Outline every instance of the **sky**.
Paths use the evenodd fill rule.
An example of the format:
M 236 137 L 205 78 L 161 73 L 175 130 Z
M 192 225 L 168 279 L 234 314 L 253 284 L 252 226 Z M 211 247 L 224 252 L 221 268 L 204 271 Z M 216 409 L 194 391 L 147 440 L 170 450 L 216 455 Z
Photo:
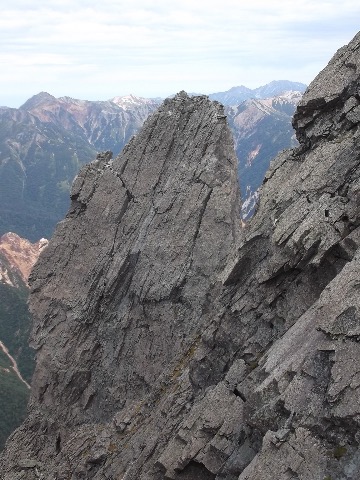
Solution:
M 308 84 L 328 62 L 337 49 L 349 42 L 359 29 L 360 0 L 299 0 L 295 2 L 288 0 L 180 0 L 125 1 L 119 0 L 12 0 L 2 7 L 0 19 L 0 106 L 18 107 L 35 94 L 45 91 L 57 97 L 62 96 L 92 100 L 105 100 L 130 93 L 145 97 L 165 97 L 181 90 L 205 94 L 223 91 L 240 84 L 254 89 L 273 80 L 291 80 Z

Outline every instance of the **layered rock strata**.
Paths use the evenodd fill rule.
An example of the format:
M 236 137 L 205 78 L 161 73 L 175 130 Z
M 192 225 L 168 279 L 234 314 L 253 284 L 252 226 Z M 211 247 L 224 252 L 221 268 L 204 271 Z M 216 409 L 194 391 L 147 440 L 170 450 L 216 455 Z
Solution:
M 360 238 L 360 148 L 359 33 L 349 45 L 340 50 L 312 84 L 299 104 L 294 122 L 300 146 L 277 156 L 265 179 L 257 212 L 250 224 L 238 232 L 236 168 L 230 137 L 220 106 L 202 97 L 191 99 L 182 94 L 165 104 L 113 164 L 106 153 L 83 170 L 73 186 L 72 208 L 33 272 L 32 308 L 35 316 L 34 341 L 38 354 L 29 417 L 9 441 L 0 463 L 6 480 L 25 479 L 224 480 L 354 479 L 360 477 L 359 430 L 360 408 L 359 284 Z
M 242 445 L 234 450 L 234 463 L 243 462 L 242 448 L 251 448 L 255 456 L 241 473 L 235 469 L 235 477 L 241 480 L 288 479 L 354 479 L 360 477 L 359 434 L 359 358 L 359 298 L 358 294 L 360 225 L 360 158 L 359 125 L 360 118 L 359 63 L 360 37 L 359 33 L 350 44 L 339 51 L 309 87 L 298 107 L 293 123 L 301 147 L 278 155 L 266 177 L 257 213 L 241 239 L 236 260 L 224 276 L 225 288 L 222 300 L 226 314 L 215 329 L 200 361 L 203 371 L 220 351 L 224 361 L 231 365 L 243 360 L 247 369 L 246 374 L 239 370 L 234 391 L 244 400 L 245 413 L 240 422 L 243 428 Z M 194 363 L 193 378 L 200 367 Z M 207 384 L 216 382 L 216 374 Z M 226 355 L 220 345 L 227 345 Z
M 110 153 L 103 154 L 80 172 L 73 185 L 71 209 L 66 219 L 58 225 L 56 232 L 32 274 L 31 309 L 34 315 L 33 344 L 38 351 L 28 420 L 10 441 L 22 443 L 22 457 L 40 463 L 49 478 L 93 478 L 105 471 L 114 476 L 126 473 L 138 455 L 152 457 L 167 442 L 172 430 L 182 417 L 185 408 L 178 396 L 192 400 L 190 381 L 185 379 L 188 361 L 193 355 L 205 326 L 213 316 L 213 303 L 221 286 L 219 278 L 235 240 L 235 219 L 238 215 L 237 162 L 222 106 L 203 97 L 190 98 L 183 92 L 168 100 L 113 162 Z M 13 450 L 15 456 L 12 460 L 20 471 L 18 453 Z M 155 478 L 163 467 L 151 465 Z M 28 478 L 36 474 L 35 467 L 27 471 Z M 124 454 L 123 459 L 118 456 L 120 449 Z M 29 436 L 24 446 L 24 434 Z

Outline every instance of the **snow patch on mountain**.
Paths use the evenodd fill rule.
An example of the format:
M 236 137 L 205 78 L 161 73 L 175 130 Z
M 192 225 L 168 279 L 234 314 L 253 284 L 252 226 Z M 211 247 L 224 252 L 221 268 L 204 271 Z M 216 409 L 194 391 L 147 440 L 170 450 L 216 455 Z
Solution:
M 160 100 L 158 99 L 147 98 L 136 96 L 132 94 L 122 96 L 116 96 L 108 101 L 114 103 L 122 108 L 126 110 L 146 105 L 160 104 Z

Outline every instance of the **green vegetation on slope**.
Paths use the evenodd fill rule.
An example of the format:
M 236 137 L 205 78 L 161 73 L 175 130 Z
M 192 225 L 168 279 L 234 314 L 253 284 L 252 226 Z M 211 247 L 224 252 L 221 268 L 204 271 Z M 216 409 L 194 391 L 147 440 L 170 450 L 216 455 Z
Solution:
M 24 378 L 30 383 L 34 367 L 34 350 L 28 346 L 28 342 L 31 323 L 30 314 L 28 310 L 27 303 L 28 291 L 26 287 L 20 288 L 16 288 L 0 283 L 0 339 L 6 346 L 9 350 L 10 354 L 15 358 L 19 369 Z
M 28 342 L 31 322 L 27 305 L 28 291 L 25 285 L 15 288 L 9 285 L 0 283 L 0 339 L 8 349 L 10 354 L 16 360 L 19 370 L 25 379 L 30 382 L 34 367 L 34 351 L 28 346 Z M 13 370 L 11 361 L 0 347 L 0 452 L 4 447 L 5 441 L 15 428 L 20 425 L 26 415 L 26 408 L 29 396 L 29 390 L 26 386 L 19 378 Z
M 0 451 L 4 448 L 5 442 L 7 438 L 13 431 L 22 422 L 25 417 L 27 404 L 29 396 L 29 391 L 25 384 L 22 382 L 11 368 L 11 363 L 6 355 L 0 350 L 0 427 Z
M 0 225 L 0 235 L 9 231 L 13 231 L 23 237 L 36 242 L 42 237 L 50 238 L 56 223 L 63 218 L 70 204 L 69 197 L 70 186 L 82 164 L 95 158 L 96 152 L 95 148 L 90 145 L 85 138 L 79 137 L 76 132 L 68 131 L 58 125 L 39 121 L 29 115 L 17 113 L 17 117 L 13 118 L 13 112 L 6 110 L 0 113 L 0 202 L 1 206 Z

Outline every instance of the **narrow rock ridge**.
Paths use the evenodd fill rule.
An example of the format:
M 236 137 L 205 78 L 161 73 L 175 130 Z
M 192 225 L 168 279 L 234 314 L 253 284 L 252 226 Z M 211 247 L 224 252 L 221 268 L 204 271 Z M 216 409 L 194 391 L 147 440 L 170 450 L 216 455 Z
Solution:
M 31 306 L 35 315 L 34 340 L 38 353 L 28 419 L 9 440 L 0 464 L 6 480 L 46 478 L 52 480 L 104 479 L 139 480 L 327 480 L 360 478 L 359 433 L 360 405 L 360 319 L 359 315 L 360 211 L 360 171 L 359 112 L 360 34 L 346 47 L 340 50 L 306 92 L 293 119 L 300 145 L 297 149 L 282 152 L 274 161 L 265 179 L 256 216 L 244 229 L 238 231 L 236 166 L 230 137 L 221 107 L 202 97 L 190 99 L 183 93 L 163 105 L 114 163 L 106 153 L 84 169 L 74 183 L 71 210 L 33 271 Z
M 359 435 L 360 392 L 358 379 L 360 370 L 359 313 L 360 180 L 360 119 L 359 62 L 360 38 L 359 33 L 350 44 L 339 51 L 309 87 L 298 107 L 294 122 L 300 144 L 299 148 L 281 153 L 273 162 L 261 191 L 257 214 L 243 232 L 235 262 L 229 264 L 224 277 L 225 288 L 221 297 L 225 314 L 211 325 L 203 337 L 190 371 L 193 380 L 203 392 L 209 391 L 214 384 L 232 384 L 234 394 L 244 402 L 242 415 L 237 417 L 238 445 L 233 445 L 232 455 L 216 470 L 206 463 L 217 479 L 262 480 L 360 478 Z M 218 358 L 217 366 L 205 380 L 203 374 Z M 223 370 L 231 366 L 225 378 Z M 172 465 L 178 461 L 173 455 Z

